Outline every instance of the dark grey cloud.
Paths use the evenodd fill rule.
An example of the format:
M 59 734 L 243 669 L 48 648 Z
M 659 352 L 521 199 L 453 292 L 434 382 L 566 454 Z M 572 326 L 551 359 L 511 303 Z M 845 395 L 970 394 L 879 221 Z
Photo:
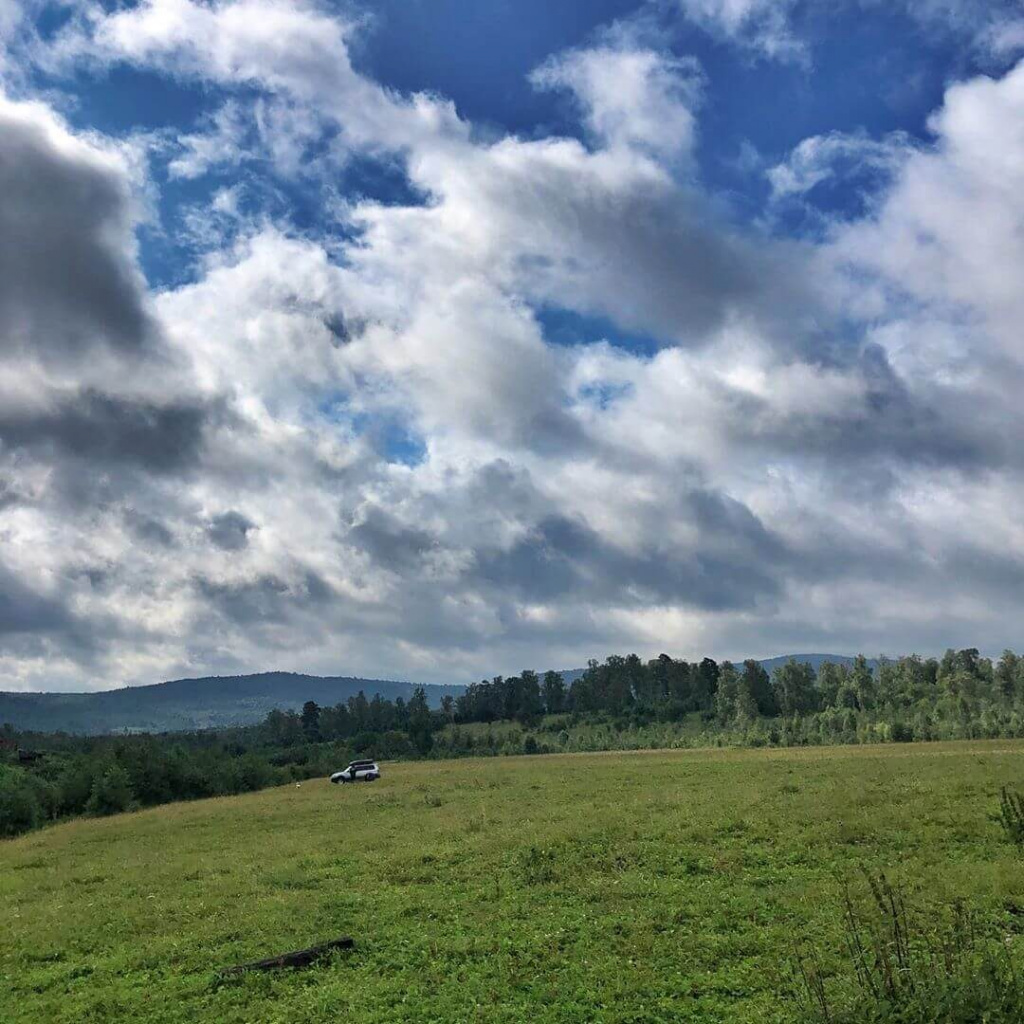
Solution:
M 476 564 L 480 580 L 531 601 L 582 600 L 626 606 L 657 604 L 681 605 L 711 611 L 752 607 L 781 593 L 786 553 L 783 544 L 771 536 L 751 513 L 734 502 L 708 494 L 694 494 L 676 514 L 700 525 L 701 543 L 691 549 L 678 549 L 668 537 L 653 537 L 638 550 L 626 550 L 608 541 L 578 518 L 556 515 L 545 518 L 509 549 L 477 551 Z
M 683 196 L 674 196 L 659 205 L 639 201 L 626 211 L 614 210 L 595 241 L 607 252 L 617 252 L 616 262 L 621 261 L 620 286 L 607 282 L 599 310 L 632 330 L 653 331 L 663 338 L 689 343 L 699 342 L 736 313 L 757 316 L 769 324 L 786 323 L 788 309 L 806 310 L 808 303 L 800 284 L 802 255 L 796 246 L 762 239 L 759 245 L 731 231 L 729 225 L 697 212 L 705 204 L 697 199 L 687 204 Z M 630 233 L 622 235 L 623 223 L 631 224 Z
M 420 566 L 425 555 L 440 546 L 438 539 L 425 530 L 404 524 L 386 510 L 372 505 L 364 513 L 361 521 L 348 530 L 345 540 L 366 553 L 376 564 L 390 571 L 414 570 Z
M 933 569 L 936 587 L 941 587 L 944 580 L 954 578 L 973 595 L 987 594 L 994 604 L 1014 604 L 1024 592 L 1024 557 L 1013 551 L 995 552 L 986 549 L 979 543 L 958 546 Z
M 175 546 L 175 538 L 173 532 L 165 525 L 157 519 L 139 512 L 134 509 L 127 509 L 124 514 L 125 523 L 135 536 L 145 544 L 151 544 L 164 548 L 169 548 Z
M 6 481 L 0 478 L 0 512 L 7 508 L 19 503 L 22 499 L 16 488 Z
M 69 457 L 97 464 L 124 464 L 158 473 L 180 472 L 198 461 L 203 442 L 204 428 L 215 410 L 209 405 L 189 400 L 176 400 L 160 403 L 89 390 L 58 395 L 45 407 L 20 410 L 11 406 L 0 408 L 0 449 L 29 449 L 39 457 Z
M 592 527 L 583 516 L 566 512 L 562 503 L 543 496 L 527 473 L 501 460 L 483 466 L 458 489 L 428 502 L 433 515 L 411 522 L 384 508 L 371 505 L 340 539 L 361 551 L 378 568 L 401 574 L 405 584 L 428 583 L 447 553 L 453 556 L 450 564 L 464 566 L 442 585 L 454 597 L 482 596 L 495 608 L 510 601 L 532 603 L 591 602 L 599 606 L 681 605 L 711 611 L 755 607 L 758 603 L 777 598 L 799 558 L 741 502 L 708 488 L 680 486 L 665 501 L 664 516 L 651 525 L 649 538 L 640 545 L 621 546 Z M 463 514 L 474 520 L 498 516 L 518 538 L 505 544 L 465 535 L 456 526 Z M 681 525 L 698 539 L 682 547 L 672 540 Z M 428 519 L 441 524 L 439 532 L 424 524 Z
M 796 401 L 788 401 L 782 409 L 773 394 L 761 395 L 720 387 L 716 396 L 721 404 L 719 429 L 736 445 L 749 453 L 759 448 L 775 457 L 783 454 L 802 459 L 827 460 L 831 475 L 853 474 L 883 493 L 887 486 L 899 485 L 899 468 L 945 468 L 971 473 L 1024 463 L 1024 454 L 1013 442 L 1006 407 L 996 394 L 993 401 L 983 401 L 980 391 L 951 387 L 931 381 L 909 382 L 898 374 L 879 345 L 849 346 L 839 359 L 834 352 L 826 358 L 807 361 L 811 366 L 842 372 L 859 391 L 824 411 L 813 393 L 808 393 L 806 410 Z
M 42 360 L 81 360 L 99 345 L 127 355 L 145 349 L 153 328 L 143 300 L 144 285 L 130 257 L 131 233 L 130 201 L 123 173 L 65 145 L 59 145 L 43 124 L 0 111 L 0 352 L 23 353 Z
M 222 550 L 239 551 L 248 546 L 248 534 L 257 527 L 254 522 L 238 511 L 232 510 L 213 517 L 207 530 L 207 534 L 212 542 Z
M 287 582 L 277 576 L 263 575 L 256 579 L 237 582 L 220 582 L 204 577 L 198 577 L 195 582 L 198 593 L 227 618 L 237 623 L 245 625 L 266 622 L 281 622 L 287 619 L 292 609 L 292 592 Z
M 65 593 L 49 594 L 40 589 L 30 575 L 16 570 L 0 561 L 0 658 L 48 663 L 56 659 L 69 659 L 88 671 L 95 667 L 97 656 L 111 643 L 124 634 L 123 624 L 109 615 L 102 615 L 92 620 L 76 612 Z
M 784 344 L 804 346 L 809 330 L 824 311 L 809 285 L 811 249 L 801 244 L 741 231 L 730 222 L 726 211 L 695 189 L 637 187 L 628 194 L 577 189 L 560 171 L 546 175 L 544 167 L 529 167 L 535 176 L 506 182 L 504 202 L 523 219 L 523 226 L 536 225 L 537 251 L 532 251 L 530 233 L 524 234 L 517 270 L 532 292 L 553 303 L 605 316 L 625 330 L 647 334 L 664 344 L 698 345 L 735 315 L 757 320 Z M 550 255 L 551 247 L 571 249 L 571 255 Z
M 194 578 L 195 591 L 226 619 L 245 627 L 277 624 L 294 621 L 309 612 L 322 616 L 329 610 L 336 600 L 336 595 L 328 583 L 315 571 L 306 568 L 293 581 L 270 573 L 261 574 L 249 579 L 230 581 L 219 581 L 200 575 Z
M 74 618 L 66 607 L 56 599 L 41 594 L 8 568 L 0 563 L 0 637 L 6 634 L 31 633 L 43 634 L 76 632 Z

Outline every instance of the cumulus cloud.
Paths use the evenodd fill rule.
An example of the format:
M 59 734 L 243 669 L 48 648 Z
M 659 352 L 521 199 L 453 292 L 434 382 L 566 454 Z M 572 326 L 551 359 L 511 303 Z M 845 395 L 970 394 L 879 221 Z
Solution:
M 942 107 L 930 120 L 935 146 L 909 156 L 875 215 L 851 226 L 838 237 L 833 255 L 877 275 L 875 279 L 931 311 L 941 313 L 976 360 L 1017 360 L 1024 299 L 1016 282 L 1024 258 L 1023 209 L 1018 198 L 1024 182 L 1024 122 L 1024 65 L 1019 65 L 1000 79 L 981 77 L 949 87 Z
M 699 118 L 708 84 L 695 64 L 615 34 L 547 60 L 533 76 L 534 86 L 566 91 L 578 107 L 582 138 L 475 131 L 443 97 L 395 94 L 357 71 L 348 53 L 354 26 L 313 6 L 260 0 L 148 0 L 131 8 L 87 7 L 49 43 L 50 69 L 129 64 L 211 89 L 209 113 L 163 150 L 167 173 L 179 181 L 269 158 L 279 173 L 316 173 L 319 199 L 348 159 L 386 160 L 409 188 L 396 202 L 342 197 L 305 233 L 239 201 L 244 184 L 219 189 L 212 211 L 188 221 L 203 253 L 189 281 L 153 292 L 137 268 L 138 169 L 115 141 L 74 131 L 45 104 L 3 101 L 0 110 L 0 283 L 0 596 L 0 668 L 15 686 L 98 685 L 280 664 L 307 670 L 452 680 L 529 665 L 570 665 L 619 647 L 728 655 L 830 644 L 894 651 L 949 642 L 1005 643 L 1019 610 L 1011 601 L 1024 542 L 1009 514 L 1022 490 L 1019 352 L 1024 70 L 951 85 L 925 142 L 835 133 L 812 136 L 768 173 L 776 197 L 812 202 L 833 175 L 872 172 L 871 200 L 857 216 L 823 217 L 818 237 L 793 241 L 738 222 L 699 179 Z M 793 46 L 780 6 L 692 4 L 692 13 L 738 35 L 775 26 L 779 48 Z M 550 310 L 572 311 L 593 333 L 574 346 L 554 345 L 544 326 Z M 621 330 L 649 339 L 642 355 L 616 339 Z

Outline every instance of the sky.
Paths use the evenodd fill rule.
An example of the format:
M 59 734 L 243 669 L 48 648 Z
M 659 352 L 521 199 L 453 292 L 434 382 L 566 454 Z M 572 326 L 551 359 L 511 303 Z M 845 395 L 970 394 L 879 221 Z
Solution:
M 1024 582 L 1024 4 L 1010 0 L 382 0 L 372 3 L 287 0 L 0 1 L 0 690 L 95 690 L 177 677 L 280 669 L 445 683 L 584 662 L 613 653 L 725 658 L 807 651 L 935 654 L 948 647 L 1021 648 Z

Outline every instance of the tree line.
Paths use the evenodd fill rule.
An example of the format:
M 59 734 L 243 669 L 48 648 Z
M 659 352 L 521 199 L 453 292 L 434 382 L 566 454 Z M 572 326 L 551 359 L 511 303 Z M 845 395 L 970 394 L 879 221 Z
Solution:
M 102 815 L 179 800 L 238 793 L 326 774 L 358 755 L 390 760 L 656 745 L 784 745 L 1024 736 L 1024 659 L 1009 650 L 994 662 L 970 648 L 935 658 L 905 657 L 872 665 L 861 655 L 848 664 L 823 663 L 818 669 L 792 660 L 769 674 L 759 662 L 689 662 L 664 655 L 645 661 L 633 654 L 594 661 L 568 685 L 558 672 L 526 672 L 472 684 L 457 698 L 446 697 L 433 709 L 420 688 L 408 700 L 358 694 L 331 708 L 308 701 L 300 711 L 273 710 L 259 725 L 197 732 L 128 736 L 80 736 L 16 732 L 10 725 L 0 727 L 0 836 L 11 836 L 49 821 L 79 815 Z
M 694 663 L 663 655 L 645 662 L 634 654 L 590 662 L 586 671 L 566 688 L 559 673 L 549 672 L 541 679 L 534 672 L 472 684 L 454 703 L 454 721 L 467 723 L 515 720 L 529 726 L 545 715 L 601 713 L 633 721 L 674 721 L 695 713 L 722 726 L 837 711 L 883 714 L 910 725 L 954 717 L 966 720 L 1024 703 L 1024 659 L 1008 649 L 995 663 L 972 648 L 946 652 L 941 659 L 908 656 L 893 660 L 881 659 L 875 669 L 862 654 L 848 663 L 823 662 L 817 670 L 810 664 L 792 659 L 769 673 L 760 662 L 750 659 L 739 665 L 705 658 Z

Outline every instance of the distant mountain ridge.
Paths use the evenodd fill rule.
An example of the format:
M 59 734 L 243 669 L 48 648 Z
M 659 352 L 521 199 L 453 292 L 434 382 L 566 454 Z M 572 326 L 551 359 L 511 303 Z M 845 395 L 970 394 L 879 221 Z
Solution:
M 7 722 L 19 729 L 96 734 L 125 731 L 140 732 L 180 731 L 251 724 L 262 720 L 274 708 L 298 710 L 309 699 L 327 707 L 341 703 L 362 690 L 369 699 L 378 693 L 387 699 L 409 698 L 417 685 L 411 682 L 350 677 L 324 677 L 285 672 L 270 672 L 257 674 L 179 679 L 156 684 L 90 693 L 22 693 L 0 692 L 0 724 Z M 457 685 L 423 685 L 430 703 L 436 707 L 445 695 L 458 696 L 465 688 Z
M 387 699 L 409 698 L 417 683 L 340 676 L 328 677 L 286 672 L 268 672 L 255 674 L 178 679 L 155 684 L 91 693 L 26 693 L 0 692 L 0 724 L 9 723 L 20 730 L 99 734 L 118 732 L 165 732 L 227 727 L 257 723 L 272 709 L 297 710 L 310 699 L 325 707 L 342 703 L 362 690 L 369 699 L 378 693 Z M 824 660 L 847 665 L 854 661 L 851 656 L 820 654 L 795 654 L 760 660 L 768 672 L 792 659 L 812 664 L 816 672 Z M 465 686 L 426 684 L 424 688 L 431 706 L 437 707 L 444 696 L 460 696 Z M 583 667 L 561 672 L 568 686 L 584 672 Z M 869 658 L 870 668 L 876 669 L 879 661 Z
M 827 654 L 793 654 L 764 659 L 759 659 L 760 663 L 769 673 L 776 668 L 793 660 L 799 663 L 809 663 L 817 673 L 823 662 L 830 662 L 835 664 L 852 665 L 855 660 L 854 656 Z M 867 665 L 874 673 L 880 665 L 880 659 L 866 659 Z

